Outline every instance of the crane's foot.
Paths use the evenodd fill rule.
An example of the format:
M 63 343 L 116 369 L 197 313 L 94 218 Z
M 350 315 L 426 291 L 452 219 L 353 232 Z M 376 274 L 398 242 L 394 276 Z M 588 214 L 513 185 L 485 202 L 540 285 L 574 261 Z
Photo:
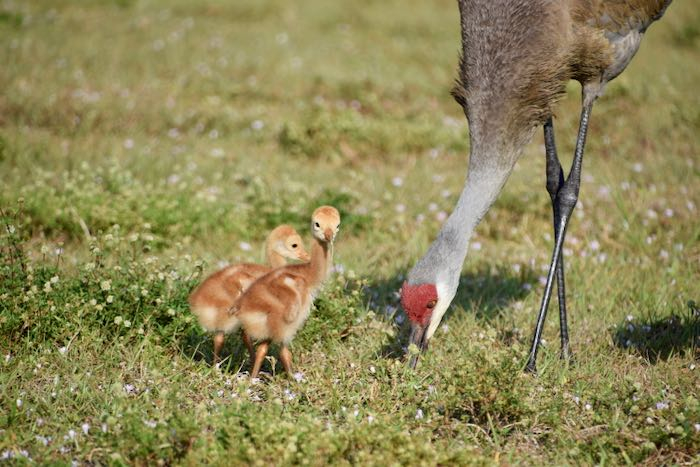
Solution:
M 561 348 L 560 359 L 565 361 L 568 365 L 575 363 L 575 360 L 572 351 L 571 351 L 569 346 L 566 346 Z
M 537 374 L 536 362 L 531 360 L 530 360 L 526 366 L 524 370 L 527 373 L 535 375 Z

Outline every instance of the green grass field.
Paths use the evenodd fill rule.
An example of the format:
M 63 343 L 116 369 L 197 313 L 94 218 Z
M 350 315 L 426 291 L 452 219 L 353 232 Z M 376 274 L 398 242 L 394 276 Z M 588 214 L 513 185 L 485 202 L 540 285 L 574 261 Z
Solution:
M 466 119 L 450 95 L 459 52 L 458 11 L 453 0 L 369 2 L 223 0 L 5 1 L 0 1 L 0 207 L 0 459 L 15 464 L 349 464 L 698 464 L 700 456 L 700 206 L 700 14 L 693 2 L 676 0 L 659 23 L 651 27 L 635 60 L 594 107 L 580 196 L 565 247 L 574 365 L 558 360 L 558 321 L 553 300 L 536 378 L 522 373 L 552 245 L 550 204 L 545 188 L 544 153 L 541 131 L 528 146 L 502 194 L 476 232 L 456 300 L 416 371 L 407 369 L 401 352 L 407 333 L 396 295 L 404 274 L 424 252 L 461 190 L 467 165 L 468 143 Z M 288 379 L 272 353 L 262 370 L 273 376 L 251 384 L 242 344 L 231 336 L 221 369 L 211 367 L 211 342 L 188 310 L 187 295 L 199 281 L 225 261 L 260 261 L 263 238 L 278 223 L 289 222 L 309 239 L 308 220 L 316 205 L 337 205 L 344 218 L 335 251 L 339 272 L 330 279 L 304 328 L 292 345 L 298 375 Z M 580 86 L 572 82 L 555 118 L 559 148 L 568 166 L 578 123 Z

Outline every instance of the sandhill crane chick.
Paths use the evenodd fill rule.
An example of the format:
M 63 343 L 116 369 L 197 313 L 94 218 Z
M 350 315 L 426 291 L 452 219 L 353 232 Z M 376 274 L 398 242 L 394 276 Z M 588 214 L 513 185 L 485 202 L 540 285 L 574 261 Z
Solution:
M 333 242 L 340 225 L 340 214 L 333 206 L 323 206 L 316 209 L 312 215 L 311 224 L 313 238 L 310 263 L 290 265 L 272 271 L 255 282 L 239 299 L 232 310 L 233 314 L 240 322 L 247 335 L 260 342 L 256 351 L 251 377 L 256 377 L 271 342 L 281 343 L 280 358 L 286 373 L 292 373 L 291 356 L 288 346 L 309 315 L 314 296 L 326 278 L 332 265 Z
M 208 331 L 214 332 L 214 361 L 218 362 L 221 349 L 224 343 L 226 333 L 232 332 L 239 327 L 237 320 L 229 312 L 235 301 L 256 280 L 272 270 L 285 265 L 288 259 L 303 261 L 309 261 L 310 257 L 304 246 L 301 238 L 294 228 L 288 225 L 280 225 L 269 234 L 265 245 L 266 261 L 269 266 L 250 263 L 237 264 L 228 266 L 208 276 L 190 295 L 189 300 L 191 310 L 197 317 L 202 327 Z M 247 335 L 243 331 L 242 338 L 253 360 L 254 354 L 254 349 Z

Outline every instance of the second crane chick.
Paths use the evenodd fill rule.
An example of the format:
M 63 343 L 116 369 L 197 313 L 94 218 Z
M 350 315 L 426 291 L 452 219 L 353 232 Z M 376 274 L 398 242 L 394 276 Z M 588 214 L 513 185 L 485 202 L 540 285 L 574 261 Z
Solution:
M 340 214 L 333 206 L 321 206 L 313 212 L 311 223 L 313 238 L 310 263 L 289 265 L 277 269 L 267 274 L 252 284 L 236 303 L 231 311 L 241 324 L 245 333 L 255 340 L 261 341 L 257 348 L 251 377 L 256 378 L 268 350 L 270 342 L 281 343 L 280 360 L 286 372 L 291 373 L 291 353 L 288 346 L 309 315 L 314 296 L 326 278 L 332 266 L 332 254 L 333 242 L 340 226 Z

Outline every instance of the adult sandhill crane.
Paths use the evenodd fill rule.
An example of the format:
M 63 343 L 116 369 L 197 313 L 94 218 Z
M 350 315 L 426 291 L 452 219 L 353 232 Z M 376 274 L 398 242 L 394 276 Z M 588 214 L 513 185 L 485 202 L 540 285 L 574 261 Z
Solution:
M 452 95 L 462 106 L 469 123 L 471 147 L 467 179 L 456 206 L 427 252 L 410 271 L 401 291 L 401 303 L 411 322 L 411 342 L 424 350 L 455 295 L 472 232 L 500 192 L 523 148 L 539 125 L 544 125 L 546 168 L 546 187 L 552 202 L 555 238 L 551 262 L 526 368 L 535 373 L 537 353 L 555 276 L 557 281 L 560 317 L 561 357 L 570 357 L 565 298 L 564 266 L 561 252 L 569 219 L 578 198 L 583 153 L 589 119 L 594 101 L 602 94 L 606 84 L 624 70 L 636 52 L 647 28 L 662 15 L 672 0 L 459 0 L 462 48 L 458 79 Z M 564 92 L 566 83 L 573 78 L 582 84 L 582 109 L 572 168 L 565 179 L 556 151 L 551 108 Z M 414 368 L 419 355 L 414 353 L 409 364 Z

